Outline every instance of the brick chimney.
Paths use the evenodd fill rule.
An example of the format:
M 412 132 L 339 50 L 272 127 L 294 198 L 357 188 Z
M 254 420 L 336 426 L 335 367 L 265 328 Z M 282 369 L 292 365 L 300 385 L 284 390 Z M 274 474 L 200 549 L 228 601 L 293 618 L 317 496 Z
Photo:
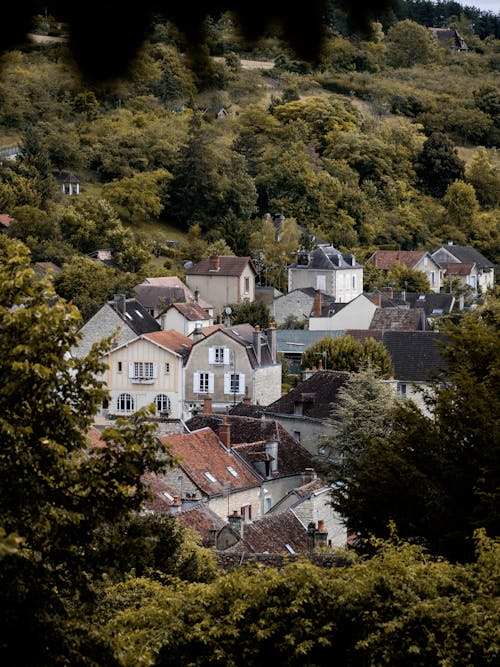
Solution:
M 253 333 L 253 345 L 256 357 L 257 363 L 260 367 L 261 363 L 261 340 L 260 327 L 257 323 Z
M 375 306 L 377 307 L 381 307 L 381 296 L 382 296 L 380 292 L 375 292 L 372 297 L 372 300 Z
M 220 269 L 220 260 L 219 256 L 215 255 L 213 255 L 209 257 L 209 271 L 219 271 Z
M 231 444 L 231 426 L 227 419 L 225 415 L 223 422 L 219 427 L 218 431 L 218 435 L 219 439 L 226 448 L 230 450 Z
M 321 317 L 322 307 L 322 297 L 320 289 L 316 289 L 314 293 L 314 299 L 312 312 L 312 316 L 315 317 Z
M 208 415 L 208 414 L 212 414 L 212 397 L 209 393 L 204 397 L 203 406 L 203 414 Z
M 275 322 L 270 322 L 269 326 L 266 332 L 267 336 L 268 343 L 273 363 L 277 363 L 278 359 L 277 350 L 277 337 L 276 326 Z
M 394 294 L 393 295 L 393 291 L 392 287 L 387 287 L 385 291 L 389 299 L 392 299 Z
M 173 502 L 171 506 L 170 507 L 170 514 L 172 515 L 177 514 L 180 512 L 181 508 L 181 503 L 180 496 L 178 495 L 174 495 L 173 498 Z

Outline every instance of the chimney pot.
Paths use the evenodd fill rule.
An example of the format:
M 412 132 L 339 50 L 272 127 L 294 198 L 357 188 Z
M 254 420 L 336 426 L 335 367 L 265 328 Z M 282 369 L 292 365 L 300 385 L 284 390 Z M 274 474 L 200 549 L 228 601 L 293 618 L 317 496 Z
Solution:
M 230 449 L 231 445 L 231 426 L 227 419 L 224 415 L 224 420 L 222 424 L 220 424 L 218 431 L 218 435 L 219 439 L 226 448 L 226 449 Z
M 216 271 L 220 270 L 220 260 L 219 256 L 215 255 L 211 255 L 209 259 L 209 270 L 212 271 Z
M 316 289 L 314 293 L 313 311 L 312 315 L 314 316 L 312 317 L 321 317 L 322 305 L 322 297 L 320 289 Z

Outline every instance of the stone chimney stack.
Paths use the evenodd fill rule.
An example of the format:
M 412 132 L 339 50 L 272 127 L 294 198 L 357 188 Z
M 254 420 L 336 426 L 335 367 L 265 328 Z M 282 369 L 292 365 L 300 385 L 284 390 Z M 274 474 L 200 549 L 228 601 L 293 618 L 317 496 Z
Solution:
M 228 520 L 230 528 L 241 538 L 243 531 L 243 525 L 242 516 L 235 509 L 232 514 L 228 516 Z
M 220 260 L 219 256 L 215 255 L 211 255 L 209 259 L 209 271 L 219 271 L 220 269 Z
M 116 311 L 122 315 L 125 315 L 126 311 L 126 298 L 125 294 L 115 294 L 114 297 L 114 306 Z
M 271 474 L 278 473 L 278 441 L 276 437 L 275 439 L 267 441 L 265 444 L 265 453 L 271 457 L 270 470 Z
M 317 475 L 314 469 L 315 468 L 306 468 L 302 474 L 302 484 L 304 485 L 309 483 L 313 481 L 317 478 Z
M 270 322 L 269 328 L 267 330 L 267 338 L 273 363 L 278 363 L 277 342 L 277 335 L 276 326 L 275 322 Z
M 260 327 L 257 323 L 253 333 L 253 345 L 256 357 L 257 363 L 260 367 L 261 363 L 261 340 Z
M 316 289 L 314 293 L 314 299 L 312 312 L 312 316 L 315 317 L 321 317 L 322 307 L 322 297 L 320 289 Z
M 223 422 L 219 427 L 218 431 L 218 435 L 219 439 L 226 448 L 226 449 L 230 449 L 231 445 L 231 426 L 225 415 Z

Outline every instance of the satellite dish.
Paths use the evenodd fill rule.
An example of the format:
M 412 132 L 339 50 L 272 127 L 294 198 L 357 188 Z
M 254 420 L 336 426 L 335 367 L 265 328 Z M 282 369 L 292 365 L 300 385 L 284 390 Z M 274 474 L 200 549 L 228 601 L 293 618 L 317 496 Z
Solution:
M 185 269 L 192 268 L 193 266 L 193 262 L 191 260 L 187 260 L 189 261 L 184 262 L 184 267 Z
M 225 313 L 228 315 L 230 315 L 232 312 L 232 310 L 228 305 L 225 309 Z

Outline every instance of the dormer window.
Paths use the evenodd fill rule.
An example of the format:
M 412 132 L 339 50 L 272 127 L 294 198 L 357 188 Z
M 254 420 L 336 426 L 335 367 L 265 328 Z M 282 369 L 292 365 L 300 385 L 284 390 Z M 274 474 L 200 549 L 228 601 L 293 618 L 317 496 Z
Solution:
M 229 364 L 230 359 L 229 348 L 224 347 L 213 347 L 209 348 L 209 364 L 215 364 L 220 365 Z

